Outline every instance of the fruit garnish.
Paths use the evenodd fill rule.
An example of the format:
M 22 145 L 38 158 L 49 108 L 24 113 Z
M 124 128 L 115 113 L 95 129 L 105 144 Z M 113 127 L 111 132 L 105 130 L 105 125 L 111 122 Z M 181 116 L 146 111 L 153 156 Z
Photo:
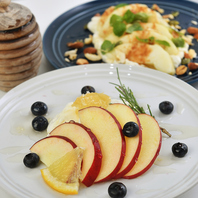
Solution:
M 87 85 L 88 86 L 84 86 L 81 90 L 81 94 L 86 94 L 87 92 L 91 92 L 89 93 L 94 92 L 95 92 L 95 91 L 94 87 Z
M 123 130 L 123 134 L 128 137 L 134 137 L 138 134 L 139 130 L 139 127 L 137 123 L 133 122 L 127 122 L 124 126 L 122 132 Z
M 42 116 L 39 116 L 35 117 L 32 121 L 32 126 L 34 130 L 39 131 L 43 131 L 47 128 L 48 124 L 48 120 L 44 117 Z
M 72 150 L 78 146 L 73 142 L 73 141 L 66 137 L 60 135 L 56 136 L 56 135 L 54 136 L 48 136 L 37 141 L 30 149 L 31 152 L 36 153 L 39 157 L 41 162 L 47 166 L 48 167 L 54 162 L 64 155 Z
M 160 103 L 159 106 L 160 111 L 164 114 L 169 114 L 173 111 L 174 107 L 173 104 L 169 101 L 164 101 Z
M 129 87 L 127 89 L 126 86 L 123 84 L 122 83 L 119 74 L 118 68 L 116 68 L 117 72 L 117 76 L 119 83 L 120 84 L 113 83 L 111 82 L 109 83 L 115 85 L 115 87 L 120 94 L 119 97 L 125 105 L 129 106 L 136 114 L 146 114 L 146 113 L 143 107 L 140 107 L 132 91 Z M 171 134 L 165 129 L 161 127 L 160 126 L 161 131 L 170 137 L 171 137 Z M 148 109 L 149 113 L 153 118 L 154 116 L 152 114 L 151 110 L 149 105 L 147 104 Z
M 179 143 L 175 143 L 172 147 L 172 151 L 174 155 L 175 156 L 180 158 L 185 156 L 188 151 L 188 148 L 186 144 L 184 143 L 177 142 Z
M 119 182 L 114 182 L 109 186 L 108 191 L 108 193 L 111 198 L 123 198 L 125 197 L 127 193 L 127 189 L 125 185 L 123 183 Z
M 40 157 L 35 153 L 30 153 L 26 155 L 23 160 L 24 165 L 29 168 L 34 168 L 38 165 L 40 161 Z
M 43 102 L 39 101 L 38 101 L 34 103 L 33 103 L 31 107 L 31 112 L 34 114 L 32 115 L 40 116 L 46 114 L 48 109 L 47 105 Z
M 82 95 L 76 99 L 74 103 L 71 105 L 77 108 L 79 110 L 87 107 L 94 106 L 101 107 L 106 109 L 109 104 L 111 100 L 111 99 L 108 95 L 101 93 L 88 93 L 84 95 Z
M 41 168 L 41 173 L 44 180 L 50 187 L 59 192 L 65 194 L 78 194 L 79 184 L 79 180 L 81 173 L 81 164 L 83 156 L 83 149 L 78 147 L 67 153 L 49 166 L 48 168 L 42 169 Z

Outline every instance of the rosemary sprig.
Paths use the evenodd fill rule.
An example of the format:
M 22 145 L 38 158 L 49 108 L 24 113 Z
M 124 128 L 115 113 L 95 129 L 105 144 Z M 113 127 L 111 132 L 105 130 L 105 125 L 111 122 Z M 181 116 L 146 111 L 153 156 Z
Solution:
M 129 87 L 127 89 L 126 86 L 123 84 L 122 83 L 119 74 L 118 68 L 116 68 L 117 72 L 117 76 L 119 83 L 120 84 L 112 83 L 111 82 L 109 83 L 115 85 L 116 90 L 120 93 L 119 96 L 119 97 L 125 105 L 129 106 L 136 114 L 140 114 L 141 113 L 146 114 L 144 108 L 139 105 L 132 91 Z M 171 134 L 165 129 L 161 127 L 160 126 L 161 131 L 166 134 L 170 137 L 171 137 Z M 152 113 L 149 105 L 147 103 L 148 110 L 150 115 L 154 118 L 155 118 Z
M 120 94 L 119 97 L 125 105 L 129 106 L 136 114 L 144 113 L 145 115 L 145 111 L 144 108 L 139 105 L 132 91 L 129 87 L 127 89 L 126 86 L 123 84 L 122 84 L 119 74 L 118 68 L 116 68 L 117 70 L 117 75 L 119 82 L 119 84 L 113 83 L 109 83 L 115 85 L 115 87 Z M 152 116 L 151 109 L 150 111 L 150 107 L 151 106 L 147 105 L 151 116 Z

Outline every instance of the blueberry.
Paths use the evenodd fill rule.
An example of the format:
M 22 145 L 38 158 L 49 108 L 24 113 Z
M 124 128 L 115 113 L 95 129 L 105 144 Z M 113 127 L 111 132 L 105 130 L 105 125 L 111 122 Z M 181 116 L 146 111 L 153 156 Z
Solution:
M 39 116 L 46 114 L 48 109 L 47 105 L 43 102 L 39 101 L 38 101 L 34 103 L 33 103 L 31 107 L 31 111 L 34 115 Z
M 180 158 L 185 156 L 188 151 L 188 148 L 186 144 L 184 143 L 183 143 L 177 142 L 179 143 L 175 143 L 172 147 L 172 151 L 175 156 Z
M 164 114 L 169 114 L 173 111 L 174 107 L 172 103 L 168 101 L 164 101 L 160 103 L 159 106 L 160 111 Z
M 43 131 L 47 128 L 48 124 L 48 120 L 44 117 L 42 116 L 38 116 L 34 118 L 32 122 L 32 126 L 34 130 L 39 131 Z
M 137 123 L 133 122 L 127 122 L 124 126 L 122 132 L 123 130 L 123 134 L 128 137 L 134 137 L 138 134 L 139 130 L 139 127 Z
M 91 92 L 89 93 L 94 92 L 95 92 L 95 91 L 94 87 L 87 85 L 88 86 L 84 86 L 81 90 L 81 94 L 86 94 L 87 92 Z
M 29 168 L 35 168 L 38 164 L 40 160 L 40 157 L 35 153 L 30 153 L 26 155 L 23 160 L 24 165 Z
M 119 182 L 115 182 L 111 184 L 108 189 L 108 193 L 111 198 L 123 198 L 125 197 L 127 193 L 127 189 L 125 185 L 123 183 Z

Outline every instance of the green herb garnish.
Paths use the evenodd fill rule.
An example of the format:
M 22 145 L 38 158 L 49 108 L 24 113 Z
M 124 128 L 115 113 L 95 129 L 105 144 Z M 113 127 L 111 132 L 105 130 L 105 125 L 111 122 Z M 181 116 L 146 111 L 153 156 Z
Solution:
M 154 44 L 154 39 L 155 41 L 154 37 L 150 37 L 145 39 L 142 39 L 137 36 L 136 35 L 136 39 L 141 42 L 150 44 Z
M 123 20 L 127 22 L 128 23 L 132 23 L 135 19 L 135 14 L 133 13 L 129 10 L 127 10 L 123 16 Z
M 116 43 L 112 43 L 111 41 L 107 40 L 105 40 L 101 46 L 101 52 L 103 55 L 111 51 L 117 46 L 121 44 L 123 43 L 120 41 L 119 41 Z
M 168 46 L 169 48 L 170 45 L 167 41 L 163 40 L 159 40 L 154 38 L 153 36 L 145 39 L 142 39 L 136 36 L 136 39 L 141 42 L 151 44 L 153 44 L 157 43 L 164 46 Z
M 113 31 L 115 35 L 119 37 L 123 35 L 125 33 L 126 29 L 126 24 L 122 22 L 119 22 L 113 25 Z
M 170 47 L 170 45 L 167 41 L 161 40 L 155 40 L 155 43 L 157 43 L 161 45 Z
M 116 4 L 115 9 L 121 8 L 119 7 L 123 7 L 129 4 L 125 3 L 122 3 L 117 5 Z
M 111 84 L 115 85 L 115 87 L 120 94 L 119 97 L 125 105 L 129 106 L 136 114 L 144 113 L 145 114 L 144 108 L 139 106 L 139 105 L 131 89 L 130 88 L 126 88 L 124 84 L 122 84 L 119 74 L 118 69 L 117 67 L 117 75 L 119 82 L 119 84 L 111 83 Z
M 148 22 L 148 18 L 149 18 L 147 14 L 142 12 L 138 12 L 140 13 L 135 14 L 135 21 Z
M 179 38 L 172 38 L 172 40 L 176 47 L 184 47 L 185 43 L 184 39 L 181 37 L 177 37 Z
M 134 31 L 139 31 L 143 30 L 142 26 L 138 23 L 135 23 L 133 24 L 127 28 L 126 33 L 132 33 Z
M 179 14 L 179 12 L 177 11 L 175 11 L 171 13 L 174 17 L 177 17 Z
M 126 28 L 126 24 L 131 24 L 138 21 L 145 22 L 149 21 L 148 20 L 148 15 L 144 13 L 137 13 L 135 14 L 133 13 L 129 10 L 127 10 L 123 16 L 118 16 L 120 15 L 113 14 L 110 19 L 110 24 L 113 28 L 113 31 L 115 35 L 119 37 L 123 35 L 127 29 L 127 33 L 132 33 L 133 31 L 139 31 L 143 29 L 139 27 L 141 26 L 139 24 L 137 28 L 137 23 L 135 26 L 136 29 L 134 30 L 133 27 L 131 27 L 128 29 Z
M 113 26 L 119 22 L 123 22 L 123 18 L 121 16 L 114 14 L 113 14 L 110 19 L 110 25 Z

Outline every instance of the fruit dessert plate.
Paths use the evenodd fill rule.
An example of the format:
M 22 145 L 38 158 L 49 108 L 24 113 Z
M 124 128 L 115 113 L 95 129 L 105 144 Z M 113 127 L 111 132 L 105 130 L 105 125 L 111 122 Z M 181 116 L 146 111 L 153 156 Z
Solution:
M 172 136 L 170 137 L 162 133 L 161 151 L 157 157 L 149 155 L 151 159 L 144 160 L 144 166 L 149 168 L 145 173 L 138 177 L 131 179 L 126 178 L 109 180 L 104 182 L 96 183 L 88 187 L 80 182 L 78 195 L 68 195 L 67 197 L 79 198 L 108 197 L 108 188 L 114 181 L 123 183 L 127 189 L 126 197 L 142 198 L 143 197 L 175 197 L 188 190 L 198 182 L 198 174 L 196 168 L 198 161 L 198 155 L 196 151 L 196 147 L 198 139 L 197 128 L 198 110 L 195 108 L 198 104 L 197 100 L 198 92 L 191 86 L 167 74 L 149 69 L 125 65 L 107 64 L 94 64 L 67 68 L 46 73 L 22 84 L 6 94 L 0 101 L 0 125 L 1 129 L 0 150 L 0 181 L 1 187 L 11 195 L 11 197 L 29 198 L 44 197 L 52 198 L 55 197 L 62 198 L 66 195 L 57 192 L 49 187 L 42 178 L 40 169 L 48 180 L 51 181 L 49 172 L 45 165 L 41 163 L 35 168 L 28 168 L 24 166 L 23 161 L 24 157 L 38 140 L 53 142 L 59 145 L 56 134 L 51 135 L 52 139 L 48 138 L 43 140 L 48 134 L 46 130 L 40 132 L 33 129 L 31 125 L 32 121 L 35 117 L 30 110 L 32 104 L 36 101 L 42 101 L 47 104 L 48 110 L 45 116 L 49 122 L 59 113 L 63 110 L 68 103 L 75 101 L 77 97 L 81 96 L 81 88 L 86 85 L 90 85 L 94 87 L 97 93 L 103 93 L 109 96 L 113 99 L 119 99 L 119 94 L 114 85 L 109 82 L 118 83 L 117 74 L 118 67 L 120 77 L 123 83 L 132 90 L 139 104 L 146 109 L 148 103 L 160 127 L 166 128 Z M 179 142 L 185 143 L 188 147 L 188 152 L 183 158 L 174 156 L 172 150 L 172 146 Z M 75 156 L 82 156 L 79 147 L 75 147 L 76 142 L 67 140 L 63 138 L 60 141 L 61 152 L 63 152 L 63 145 L 67 145 L 67 150 L 73 151 Z M 163 101 L 171 101 L 174 106 L 173 111 L 169 114 L 163 114 L 159 109 L 159 104 Z M 144 133 L 146 122 L 145 115 L 140 114 L 139 119 L 142 124 L 142 146 L 145 145 L 144 141 L 149 139 L 153 142 L 156 135 L 150 132 L 151 136 L 145 138 Z M 56 161 L 48 167 L 51 171 L 59 167 L 64 158 L 70 159 L 71 155 L 67 156 L 64 153 L 59 162 Z M 91 113 L 89 107 L 87 107 L 88 111 L 84 109 L 81 110 L 81 119 L 86 117 Z M 148 115 L 150 125 L 153 129 L 157 126 L 152 117 Z M 127 162 L 122 161 L 125 165 L 119 174 L 126 169 L 133 161 L 128 160 Z M 140 172 L 143 167 L 139 166 L 130 175 L 134 176 Z M 150 166 L 149 161 L 153 158 L 154 165 Z M 76 157 L 72 157 L 70 161 L 75 162 Z M 76 165 L 78 168 L 81 163 L 79 160 Z M 121 120 L 117 114 L 117 119 L 121 124 Z M 109 112 L 114 112 L 109 106 Z M 91 140 L 89 146 L 93 148 Z M 109 156 L 115 159 L 118 156 Z M 125 123 L 127 118 L 123 117 Z M 136 119 L 134 115 L 131 119 Z M 134 144 L 139 142 L 134 140 Z M 101 146 L 101 150 L 106 147 Z M 145 113 L 149 114 L 148 109 Z M 112 139 L 111 135 L 107 138 Z M 159 143 L 160 135 L 157 140 Z M 121 147 L 117 148 L 121 151 Z M 57 149 L 55 146 L 53 150 Z

